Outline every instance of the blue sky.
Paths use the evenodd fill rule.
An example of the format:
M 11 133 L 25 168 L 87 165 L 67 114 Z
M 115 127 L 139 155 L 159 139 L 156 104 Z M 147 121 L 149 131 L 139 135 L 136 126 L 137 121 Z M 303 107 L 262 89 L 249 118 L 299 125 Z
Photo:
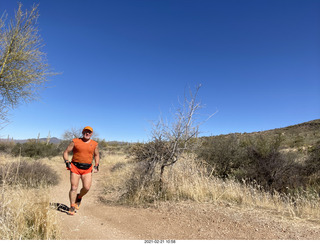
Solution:
M 320 0 L 201 0 L 187 1 L 163 0 L 159 1 L 143 0 L 89 0 L 69 0 L 41 1 L 21 0 L 24 9 L 29 9 L 33 3 L 40 3 L 39 30 L 45 44 L 43 51 L 47 53 L 48 61 L 53 70 L 62 74 L 50 78 L 47 89 L 40 92 L 41 100 L 22 105 L 11 112 L 10 123 L 0 131 L 1 138 L 12 137 L 16 139 L 34 138 L 38 136 L 46 137 L 50 131 L 51 136 L 61 137 L 64 131 L 73 128 L 81 128 L 88 125 L 92 126 L 101 139 L 124 141 L 145 141 L 149 140 L 150 122 L 158 119 L 160 114 L 164 117 L 170 117 L 170 110 L 178 104 L 178 98 L 182 98 L 186 88 L 193 88 L 200 83 L 199 100 L 206 106 L 200 111 L 203 116 L 219 111 L 200 128 L 202 135 L 215 135 L 239 132 L 251 132 L 283 127 L 320 118 Z M 12 17 L 18 1 L 0 0 L 0 14 L 5 10 Z

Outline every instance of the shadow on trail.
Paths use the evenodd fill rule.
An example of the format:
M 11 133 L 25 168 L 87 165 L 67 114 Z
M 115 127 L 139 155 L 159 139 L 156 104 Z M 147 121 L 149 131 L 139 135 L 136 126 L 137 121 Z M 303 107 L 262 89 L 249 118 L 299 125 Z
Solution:
M 68 214 L 69 208 L 69 207 L 64 204 L 60 203 L 50 203 L 50 206 L 54 208 L 58 211 Z

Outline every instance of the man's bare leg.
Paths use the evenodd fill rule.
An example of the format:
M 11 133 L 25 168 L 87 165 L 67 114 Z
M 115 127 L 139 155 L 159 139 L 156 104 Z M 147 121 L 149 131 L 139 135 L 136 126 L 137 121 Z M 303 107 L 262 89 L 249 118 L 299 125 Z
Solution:
M 79 186 L 80 175 L 70 172 L 70 178 L 71 188 L 69 193 L 70 205 L 75 204 L 77 194 L 78 184 Z
M 82 189 L 80 191 L 79 198 L 82 198 L 90 189 L 92 182 L 92 173 L 89 173 L 81 176 L 82 182 Z

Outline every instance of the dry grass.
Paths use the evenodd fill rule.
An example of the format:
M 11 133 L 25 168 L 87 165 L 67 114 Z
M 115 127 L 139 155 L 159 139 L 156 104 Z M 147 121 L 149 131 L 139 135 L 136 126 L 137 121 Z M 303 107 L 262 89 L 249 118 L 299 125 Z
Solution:
M 44 240 L 57 239 L 59 236 L 59 231 L 56 213 L 49 205 L 49 197 L 45 189 L 24 189 L 20 187 L 11 187 L 1 186 L 0 207 L 0 236 L 2 240 Z
M 167 172 L 167 200 L 181 200 L 190 199 L 199 202 L 219 202 L 223 201 L 231 204 L 235 204 L 243 207 L 256 208 L 260 208 L 271 211 L 278 214 L 295 218 L 296 217 L 310 220 L 319 221 L 320 217 L 320 204 L 319 197 L 315 194 L 308 194 L 293 196 L 282 194 L 275 192 L 272 194 L 263 190 L 259 185 L 245 184 L 244 181 L 242 185 L 238 181 L 230 180 L 224 181 L 220 179 L 209 177 L 204 167 L 191 156 L 189 156 L 180 161 L 177 165 Z
M 283 216 L 291 218 L 299 218 L 319 222 L 320 216 L 320 204 L 319 197 L 315 194 L 303 194 L 293 197 L 289 195 L 280 194 L 276 192 L 272 194 L 265 191 L 256 185 L 242 183 L 232 180 L 225 181 L 218 178 L 210 177 L 203 164 L 195 159 L 192 155 L 185 157 L 170 168 L 167 168 L 165 175 L 165 187 L 162 195 L 157 194 L 157 179 L 154 180 L 155 184 L 150 184 L 147 186 L 140 186 L 138 191 L 136 186 L 134 191 L 132 191 L 132 185 L 139 184 L 139 171 L 134 167 L 137 165 L 132 163 L 123 156 L 116 159 L 113 158 L 107 159 L 110 167 L 110 172 L 105 183 L 105 198 L 117 192 L 118 192 L 117 198 L 113 197 L 112 201 L 124 202 L 131 204 L 136 204 L 147 203 L 153 201 L 181 201 L 190 200 L 201 203 L 224 203 L 237 206 L 244 208 L 251 208 L 262 209 Z
M 101 165 L 109 169 L 103 172 L 107 172 L 106 179 L 103 183 L 103 195 L 101 198 L 102 201 L 107 202 L 112 202 L 117 201 L 126 190 L 126 182 L 128 178 L 130 178 L 132 172 L 134 168 L 134 166 L 125 154 L 109 154 L 101 161 Z
M 56 211 L 50 208 L 49 195 L 46 183 L 36 184 L 36 188 L 26 187 L 17 177 L 17 183 L 8 178 L 13 167 L 4 167 L 7 165 L 13 164 L 20 165 L 22 159 L 10 157 L 11 156 L 1 155 L 0 158 L 2 170 L 2 182 L 0 186 L 0 239 L 5 240 L 42 240 L 59 239 L 59 226 L 57 220 Z

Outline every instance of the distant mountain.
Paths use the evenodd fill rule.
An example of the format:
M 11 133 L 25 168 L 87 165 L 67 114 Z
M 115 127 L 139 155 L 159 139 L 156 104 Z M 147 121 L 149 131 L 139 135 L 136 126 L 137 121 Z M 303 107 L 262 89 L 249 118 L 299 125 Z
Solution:
M 30 140 L 39 140 L 41 142 L 46 142 L 47 140 L 47 138 L 41 138 L 37 139 L 33 138 L 29 139 L 8 139 L 0 138 L 0 142 L 12 141 L 16 143 L 25 143 Z M 117 145 L 128 144 L 128 142 L 118 141 L 107 141 L 106 143 L 110 145 Z M 58 144 L 63 140 L 56 137 L 52 137 L 51 139 L 50 137 L 50 143 L 54 144 Z M 93 140 L 95 140 L 94 138 Z
M 33 138 L 31 139 L 22 139 L 18 140 L 12 139 L 14 140 L 9 139 L 9 141 L 12 141 L 16 143 L 25 143 L 30 140 L 38 140 L 38 139 Z M 50 143 L 55 144 L 59 144 L 61 141 L 61 139 L 55 137 L 51 137 L 53 138 L 50 138 Z M 48 141 L 47 140 L 47 138 L 40 138 L 39 137 L 39 141 L 44 142 Z M 0 141 L 8 141 L 8 139 L 0 139 Z

